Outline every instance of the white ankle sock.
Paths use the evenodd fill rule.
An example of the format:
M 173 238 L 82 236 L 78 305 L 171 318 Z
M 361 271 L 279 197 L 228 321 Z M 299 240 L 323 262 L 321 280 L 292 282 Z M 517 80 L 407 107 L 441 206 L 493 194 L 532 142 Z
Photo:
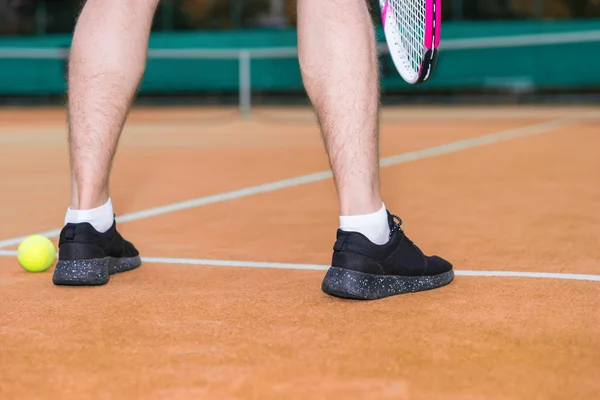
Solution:
M 97 208 L 86 210 L 73 210 L 68 207 L 65 218 L 65 224 L 70 223 L 77 223 L 88 222 L 99 232 L 105 232 L 109 230 L 113 224 L 114 218 L 113 206 L 110 197 L 105 204 Z
M 340 230 L 347 231 L 358 232 L 364 235 L 372 242 L 379 245 L 383 245 L 389 241 L 390 228 L 389 227 L 386 207 L 382 203 L 382 208 L 378 211 L 374 213 L 362 215 L 340 216 Z

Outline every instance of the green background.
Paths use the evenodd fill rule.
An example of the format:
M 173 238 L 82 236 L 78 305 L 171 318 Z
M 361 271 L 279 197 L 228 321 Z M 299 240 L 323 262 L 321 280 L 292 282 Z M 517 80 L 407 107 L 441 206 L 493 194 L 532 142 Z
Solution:
M 444 40 L 455 39 L 509 36 L 513 35 L 588 31 L 600 29 L 600 20 L 578 20 L 574 21 L 516 21 L 448 22 L 443 25 L 440 60 L 435 75 L 427 85 L 419 86 L 418 90 L 499 88 L 510 87 L 587 89 L 600 87 L 598 68 L 600 64 L 600 42 L 575 43 L 503 48 L 453 50 L 443 51 Z M 238 62 L 234 60 L 177 60 L 149 59 L 140 92 L 158 94 L 195 92 L 236 91 L 238 87 Z M 247 30 L 236 31 L 160 32 L 152 33 L 150 48 L 163 49 L 192 48 L 245 48 L 288 47 L 297 45 L 295 29 Z M 19 59 L 0 59 L 0 95 L 25 94 L 46 95 L 59 94 L 65 91 L 65 62 L 61 60 Z M 251 76 L 253 91 L 296 91 L 303 90 L 297 58 L 253 60 Z M 67 48 L 70 43 L 70 35 L 50 35 L 22 37 L 0 37 L 0 48 Z M 397 75 L 389 56 L 383 58 L 383 89 L 390 91 L 408 91 L 417 89 L 408 85 Z M 385 40 L 380 28 L 377 33 L 380 41 Z

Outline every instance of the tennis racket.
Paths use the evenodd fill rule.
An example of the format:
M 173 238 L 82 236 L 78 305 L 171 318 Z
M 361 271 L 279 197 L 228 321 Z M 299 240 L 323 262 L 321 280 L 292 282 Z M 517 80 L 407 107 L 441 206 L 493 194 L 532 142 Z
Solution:
M 388 47 L 395 66 L 402 78 L 408 83 L 414 85 L 424 83 L 431 77 L 437 61 L 441 23 L 441 0 L 379 0 L 382 16 L 382 22 Z

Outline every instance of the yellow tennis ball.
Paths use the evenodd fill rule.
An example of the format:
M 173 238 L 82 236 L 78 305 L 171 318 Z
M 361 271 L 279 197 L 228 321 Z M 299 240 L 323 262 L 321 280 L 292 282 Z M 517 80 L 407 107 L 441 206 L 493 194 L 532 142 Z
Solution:
M 46 237 L 39 235 L 32 235 L 21 242 L 18 248 L 18 260 L 21 266 L 26 270 L 30 272 L 41 272 L 46 270 L 54 263 L 56 255 L 56 250 L 52 242 Z

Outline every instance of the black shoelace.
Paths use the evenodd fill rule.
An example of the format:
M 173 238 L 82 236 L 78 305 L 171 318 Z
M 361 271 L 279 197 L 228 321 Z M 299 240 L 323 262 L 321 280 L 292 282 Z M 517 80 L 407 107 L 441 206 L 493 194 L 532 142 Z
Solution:
M 389 234 L 390 240 L 394 232 L 399 232 L 408 242 L 411 246 L 418 249 L 418 248 L 410 238 L 409 239 L 401 228 L 402 222 L 401 218 L 393 214 L 391 214 L 395 223 L 394 224 L 390 230 L 390 236 Z
M 390 239 L 394 232 L 398 231 L 402 231 L 401 230 L 402 221 L 401 218 L 393 214 L 391 214 L 394 222 L 394 224 L 391 228 L 389 238 L 390 236 Z

